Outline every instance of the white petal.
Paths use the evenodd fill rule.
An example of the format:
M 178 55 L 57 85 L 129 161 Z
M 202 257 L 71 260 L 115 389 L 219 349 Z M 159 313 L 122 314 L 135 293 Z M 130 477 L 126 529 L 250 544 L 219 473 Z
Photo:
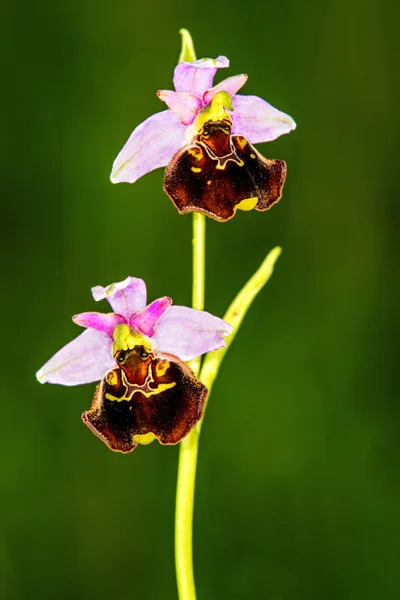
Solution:
M 232 135 L 241 135 L 247 139 L 251 144 L 271 141 L 295 129 L 296 125 L 293 119 L 288 115 L 280 111 L 262 99 L 256 96 L 252 96 L 234 95 L 233 100 L 234 111 L 231 116 L 233 122 L 232 131 Z
M 157 343 L 157 349 L 161 352 L 170 353 L 186 361 L 211 351 L 225 346 L 224 336 L 229 335 L 232 331 L 232 326 L 207 312 L 181 306 L 171 306 L 160 319 L 157 325 L 154 337 Z
M 133 132 L 114 162 L 111 174 L 111 181 L 115 183 L 126 182 L 132 183 L 145 174 L 157 168 L 167 166 L 174 155 L 185 143 L 185 126 L 181 124 L 179 115 L 169 110 L 154 114 L 139 125 Z
M 36 374 L 38 380 L 42 383 L 52 383 L 70 386 L 83 384 L 101 380 L 106 372 L 116 365 L 112 355 L 112 340 L 105 334 L 96 330 L 88 329 L 57 352 Z

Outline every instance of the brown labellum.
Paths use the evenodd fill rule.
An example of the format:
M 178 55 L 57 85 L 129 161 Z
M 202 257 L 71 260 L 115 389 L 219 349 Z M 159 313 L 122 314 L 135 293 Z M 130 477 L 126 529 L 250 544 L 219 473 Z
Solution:
M 89 428 L 113 450 L 126 453 L 132 451 L 141 440 L 155 437 L 163 444 L 175 444 L 182 440 L 192 428 L 201 418 L 207 393 L 207 389 L 195 376 L 189 367 L 175 356 L 159 353 L 150 353 L 142 346 L 136 346 L 132 349 L 118 351 L 115 357 L 120 366 L 109 371 L 97 387 L 91 409 L 82 414 L 82 419 Z
M 243 137 L 238 135 L 231 135 L 231 123 L 229 119 L 220 121 L 210 121 L 206 123 L 192 144 L 177 152 L 165 170 L 164 188 L 181 214 L 196 211 L 201 212 L 219 221 L 227 221 L 235 215 L 237 209 L 265 211 L 280 199 L 286 175 L 286 162 L 279 160 L 267 160 Z

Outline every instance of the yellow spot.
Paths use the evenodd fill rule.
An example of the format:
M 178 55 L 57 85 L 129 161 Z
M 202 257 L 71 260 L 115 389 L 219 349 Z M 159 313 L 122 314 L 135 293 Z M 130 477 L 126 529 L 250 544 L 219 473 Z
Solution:
M 199 161 L 203 158 L 203 153 L 202 149 L 197 146 L 193 146 L 195 147 L 192 147 L 187 150 L 189 154 L 190 155 L 194 157 Z
M 249 211 L 253 209 L 256 205 L 258 201 L 258 197 L 253 197 L 251 198 L 244 199 L 236 206 L 236 210 L 237 209 L 245 211 Z
M 115 402 L 113 401 L 119 402 L 124 401 L 128 401 L 131 399 L 124 396 L 120 397 L 116 397 L 111 394 L 107 393 L 105 395 L 105 399 L 109 400 Z
M 166 360 L 163 360 L 157 363 L 155 368 L 156 376 L 161 377 L 166 373 L 170 366 L 170 362 Z
M 207 183 L 207 185 L 211 185 L 212 181 L 213 180 L 208 180 Z
M 194 173 L 198 173 L 202 171 L 202 169 L 200 168 L 195 167 L 191 167 L 191 169 Z
M 204 125 L 206 123 L 210 121 L 218 121 L 227 120 L 231 121 L 229 114 L 225 109 L 233 111 L 232 99 L 228 92 L 222 91 L 214 95 L 211 101 L 200 113 L 194 121 L 194 126 L 196 130 L 200 132 Z
M 147 445 L 154 441 L 156 436 L 153 433 L 149 432 L 151 433 L 143 434 L 138 434 L 133 436 L 133 441 L 138 444 L 143 445 Z
M 244 149 L 248 143 L 248 141 L 243 137 L 237 137 L 236 140 L 237 145 L 242 149 Z
M 230 160 L 227 160 L 223 162 L 219 161 L 218 162 L 215 168 L 218 170 L 224 170 L 229 161 Z M 242 167 L 246 164 L 242 160 L 237 158 L 235 154 L 235 158 L 230 159 L 240 167 Z
M 118 377 L 116 372 L 114 371 L 110 371 L 107 375 L 107 382 L 108 384 L 113 386 L 117 385 L 118 381 Z
M 156 388 L 151 390 L 147 392 L 141 389 L 137 390 L 147 398 L 152 397 L 150 396 L 156 395 L 174 387 L 176 385 L 176 381 L 168 384 L 159 384 Z
M 141 393 L 145 398 L 149 398 L 154 395 L 157 395 L 176 386 L 176 382 L 171 383 L 160 384 L 154 389 L 138 386 L 135 390 L 131 391 L 129 396 L 116 397 L 111 394 L 107 393 L 105 395 L 105 399 L 115 402 L 130 401 L 134 397 L 135 393 Z
M 251 153 L 250 156 L 253 160 L 254 159 L 256 158 L 256 155 L 253 153 Z
M 115 327 L 113 334 L 114 341 L 113 346 L 113 355 L 115 355 L 117 351 L 124 350 L 128 350 L 132 349 L 136 346 L 142 345 L 146 351 L 151 352 L 152 348 L 150 340 L 145 336 L 133 330 L 131 330 L 127 324 L 120 324 Z

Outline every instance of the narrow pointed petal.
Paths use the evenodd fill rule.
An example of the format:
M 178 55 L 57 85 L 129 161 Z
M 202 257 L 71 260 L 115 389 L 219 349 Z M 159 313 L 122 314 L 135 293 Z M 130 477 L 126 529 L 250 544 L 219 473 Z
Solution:
M 203 103 L 208 104 L 217 93 L 223 91 L 227 92 L 230 96 L 234 96 L 243 86 L 246 82 L 248 78 L 248 76 L 244 74 L 241 75 L 233 76 L 226 79 L 221 82 L 217 85 L 205 91 L 203 95 Z
M 186 361 L 192 359 L 205 353 L 225 346 L 224 336 L 229 335 L 232 331 L 231 325 L 207 312 L 193 309 L 181 306 L 172 306 L 159 321 L 154 336 L 158 346 L 158 351 L 165 352 L 178 356 L 182 360 Z
M 195 95 L 185 92 L 177 92 L 166 90 L 160 90 L 157 94 L 160 99 L 167 104 L 168 107 L 179 116 L 181 123 L 186 126 L 192 124 L 195 118 L 202 108 L 202 99 Z
M 42 383 L 51 383 L 71 386 L 94 382 L 101 380 L 106 372 L 115 366 L 115 362 L 112 356 L 112 340 L 102 332 L 91 329 L 88 329 L 56 353 L 36 374 L 38 380 Z
M 97 301 L 107 299 L 115 313 L 124 317 L 127 321 L 133 313 L 143 309 L 146 305 L 146 286 L 143 280 L 138 278 L 128 277 L 121 282 L 114 283 L 106 287 L 98 286 L 92 288 L 92 292 L 93 298 Z
M 229 66 L 229 61 L 225 56 L 220 56 L 216 59 L 211 59 L 207 58 L 198 60 L 194 62 L 181 62 L 175 67 L 174 74 L 174 87 L 177 92 L 186 92 L 194 94 L 201 97 L 206 90 L 212 87 L 214 76 L 219 68 L 225 68 Z
M 73 321 L 77 324 L 84 327 L 94 329 L 104 333 L 112 339 L 114 330 L 117 325 L 120 324 L 126 323 L 126 319 L 122 315 L 113 313 L 104 314 L 96 312 L 86 312 L 74 316 Z
M 141 311 L 132 315 L 129 320 L 129 326 L 140 330 L 144 334 L 149 337 L 153 337 L 155 332 L 156 327 L 159 320 L 161 318 L 171 305 L 172 301 L 169 297 L 164 297 L 154 301 L 151 304 Z
M 132 183 L 145 174 L 157 168 L 166 166 L 174 155 L 185 143 L 185 128 L 181 123 L 178 115 L 171 111 L 167 110 L 151 116 L 135 129 L 114 162 L 111 174 L 112 183 L 127 182 Z
M 237 95 L 233 97 L 233 103 L 234 111 L 231 116 L 233 122 L 232 131 L 232 135 L 242 135 L 252 144 L 271 141 L 295 129 L 296 125 L 293 119 L 288 115 L 280 111 L 262 99 L 256 96 L 247 96 Z

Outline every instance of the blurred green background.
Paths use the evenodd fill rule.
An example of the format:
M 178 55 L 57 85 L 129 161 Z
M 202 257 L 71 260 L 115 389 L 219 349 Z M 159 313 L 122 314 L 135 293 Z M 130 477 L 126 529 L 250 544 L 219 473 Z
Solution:
M 394 157 L 398 146 L 395 48 L 397 40 L 396 2 L 349 0 L 215 3 L 98 1 L 28 3 L 4 2 L 1 31 L 3 67 L 1 168 L 3 203 L 1 225 L 3 356 L 0 563 L 0 597 L 7 599 L 176 599 L 173 553 L 173 517 L 178 448 L 153 444 L 125 456 L 111 452 L 83 426 L 79 414 L 90 406 L 95 385 L 67 388 L 37 384 L 34 373 L 53 353 L 80 332 L 70 319 L 74 313 L 101 308 L 91 298 L 90 287 L 136 276 L 146 279 L 150 300 L 169 294 L 177 304 L 190 304 L 191 250 L 191 217 L 180 217 L 162 190 L 163 170 L 155 171 L 133 185 L 109 183 L 111 164 L 135 125 L 163 107 L 154 92 L 168 88 L 180 48 L 179 28 L 185 26 L 192 32 L 199 57 L 226 54 L 232 65 L 217 78 L 245 72 L 250 76 L 243 93 L 260 95 L 296 119 L 298 130 L 258 149 L 268 157 L 286 159 L 289 171 L 282 201 L 266 213 L 240 213 L 227 225 L 207 221 L 207 310 L 222 316 L 232 298 L 276 243 L 284 248 L 272 280 L 256 300 L 223 365 L 209 405 L 200 448 L 195 521 L 195 564 L 199 600 L 261 599 L 272 600 L 392 600 L 400 598 L 400 502 L 398 377 L 396 371 L 398 288 L 398 167 Z

